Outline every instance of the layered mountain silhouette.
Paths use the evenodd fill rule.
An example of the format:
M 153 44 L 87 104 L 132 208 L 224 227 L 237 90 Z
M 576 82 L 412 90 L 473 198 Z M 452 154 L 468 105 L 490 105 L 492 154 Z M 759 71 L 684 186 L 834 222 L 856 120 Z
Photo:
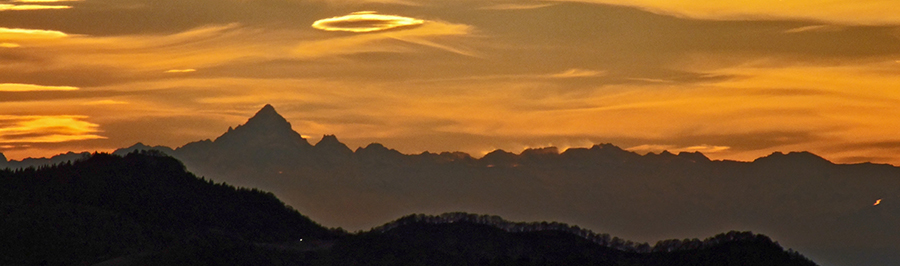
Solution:
M 245 123 L 215 139 L 189 143 L 179 148 L 151 147 L 139 143 L 114 153 L 123 155 L 136 150 L 157 150 L 179 159 L 194 173 L 219 182 L 271 191 L 289 205 L 324 225 L 352 230 L 364 230 L 409 213 L 435 214 L 458 211 L 496 214 L 515 220 L 551 220 L 575 224 L 638 241 L 652 242 L 663 239 L 710 235 L 729 230 L 752 230 L 770 235 L 825 265 L 891 265 L 900 259 L 900 248 L 895 243 L 900 236 L 900 201 L 900 169 L 891 165 L 859 164 L 847 165 L 835 164 L 808 152 L 775 153 L 752 162 L 712 161 L 699 152 L 673 154 L 668 152 L 640 155 L 609 144 L 560 151 L 553 147 L 526 150 L 518 154 L 497 150 L 478 159 L 459 152 L 405 154 L 376 143 L 352 150 L 333 136 L 326 136 L 313 146 L 268 104 Z M 882 199 L 881 205 L 872 206 L 877 199 Z
M 739 261 L 743 265 L 812 266 L 816 265 L 798 253 L 786 250 L 766 236 L 745 232 L 723 233 L 702 241 L 694 239 L 660 241 L 653 246 L 554 222 L 513 223 L 496 216 L 450 213 L 438 216 L 409 215 L 366 232 L 350 234 L 343 231 L 326 229 L 285 205 L 270 193 L 253 189 L 238 188 L 193 176 L 179 161 L 155 151 L 141 151 L 124 155 L 95 154 L 73 163 L 67 162 L 38 169 L 0 170 L 0 210 L 3 214 L 0 246 L 4 247 L 0 261 L 2 265 L 375 265 L 676 265 L 714 266 Z

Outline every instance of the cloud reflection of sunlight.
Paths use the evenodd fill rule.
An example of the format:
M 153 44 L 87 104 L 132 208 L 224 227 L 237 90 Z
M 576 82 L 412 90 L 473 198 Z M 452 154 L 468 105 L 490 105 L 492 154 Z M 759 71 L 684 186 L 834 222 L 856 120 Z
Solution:
M 99 125 L 84 121 L 87 116 L 74 116 L 70 115 L 50 116 L 18 116 L 0 115 L 0 144 L 54 143 L 79 140 L 98 139 L 102 139 L 106 137 L 96 135 Z
M 196 72 L 196 69 L 173 69 L 165 71 L 165 73 L 185 73 Z
M 45 30 L 31 29 L 9 28 L 0 27 L 0 39 L 44 39 L 61 38 L 69 35 L 59 31 Z
M 323 19 L 314 22 L 311 27 L 327 31 L 336 31 L 359 32 L 357 33 L 380 31 L 400 27 L 418 25 L 424 24 L 424 20 L 417 19 L 393 15 L 384 15 L 378 14 L 373 11 L 362 11 L 352 13 L 348 15 Z
M 14 11 L 33 10 L 37 10 L 60 9 L 67 9 L 72 8 L 71 6 L 55 5 L 22 5 L 4 4 L 0 4 L 0 11 Z
M 0 86 L 0 92 L 18 92 L 41 91 L 72 91 L 77 90 L 80 88 L 68 86 L 46 86 L 30 84 L 6 83 L 2 83 Z

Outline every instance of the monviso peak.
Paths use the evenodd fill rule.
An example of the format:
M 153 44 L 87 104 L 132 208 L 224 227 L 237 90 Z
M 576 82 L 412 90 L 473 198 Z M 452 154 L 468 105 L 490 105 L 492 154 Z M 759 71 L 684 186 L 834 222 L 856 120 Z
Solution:
M 242 153 L 235 157 L 250 158 L 258 160 L 265 160 L 307 157 L 313 146 L 298 133 L 293 130 L 291 125 L 286 119 L 276 112 L 273 106 L 267 104 L 244 124 L 229 130 L 214 141 L 214 151 L 222 153 L 219 156 L 238 151 Z

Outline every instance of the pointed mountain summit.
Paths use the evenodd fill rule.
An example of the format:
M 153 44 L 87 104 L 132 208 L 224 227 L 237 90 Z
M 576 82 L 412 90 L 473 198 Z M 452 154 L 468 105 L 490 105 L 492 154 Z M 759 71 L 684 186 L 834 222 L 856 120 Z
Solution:
M 298 133 L 293 130 L 291 124 L 282 116 L 278 113 L 272 105 L 267 104 L 244 124 L 228 130 L 225 134 L 215 139 L 214 143 L 226 146 L 244 146 L 265 147 L 274 148 L 278 146 L 307 150 L 312 147 L 307 140 Z
M 309 163 L 314 156 L 313 146 L 298 133 L 293 130 L 291 124 L 275 110 L 273 106 L 267 104 L 245 123 L 234 128 L 229 128 L 227 132 L 212 141 L 206 140 L 189 143 L 180 148 L 176 149 L 176 153 L 188 165 L 198 165 L 201 161 L 204 166 L 197 169 L 201 174 L 216 175 L 222 174 L 216 170 L 226 166 L 241 167 L 248 171 L 255 167 L 269 167 L 280 168 L 284 165 L 291 165 L 303 162 Z
M 318 157 L 322 159 L 325 162 L 333 164 L 348 161 L 353 154 L 353 150 L 348 147 L 337 139 L 335 135 L 324 135 L 322 139 L 319 142 L 315 144 L 314 149 Z
M 329 152 L 343 154 L 351 154 L 354 152 L 349 147 L 342 143 L 337 139 L 335 135 L 324 135 L 322 139 L 315 145 L 316 150 L 320 152 Z
M 242 126 L 238 126 L 238 128 L 246 127 L 247 128 L 254 128 L 270 130 L 289 131 L 293 132 L 291 125 L 285 118 L 278 113 L 272 105 L 267 104 L 252 117 Z

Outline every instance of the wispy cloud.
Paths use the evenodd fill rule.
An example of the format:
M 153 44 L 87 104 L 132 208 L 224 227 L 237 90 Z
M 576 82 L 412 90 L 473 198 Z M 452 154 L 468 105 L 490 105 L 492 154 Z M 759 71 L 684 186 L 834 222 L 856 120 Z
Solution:
M 60 31 L 33 29 L 9 28 L 0 27 L 0 39 L 7 40 L 19 40 L 42 39 L 54 39 L 69 36 L 65 33 Z
M 12 11 L 35 10 L 44 10 L 63 9 L 67 9 L 72 8 L 71 6 L 55 5 L 24 5 L 4 4 L 0 4 L 0 11 Z
M 665 151 L 671 152 L 676 154 L 682 152 L 700 152 L 706 154 L 713 154 L 729 150 L 732 148 L 727 146 L 705 145 L 707 144 L 683 147 L 674 145 L 648 144 L 641 145 L 625 148 L 625 150 L 633 151 L 639 153 L 659 153 Z
M 99 135 L 99 125 L 84 121 L 87 117 L 66 115 L 56 116 L 20 116 L 0 115 L 0 144 L 12 145 L 16 145 L 36 143 L 53 143 L 82 140 L 97 139 L 106 138 Z
M 18 3 L 49 3 L 68 2 L 80 2 L 85 0 L 14 0 L 11 2 Z
M 519 10 L 534 9 L 543 8 L 555 5 L 554 3 L 502 3 L 480 8 L 480 9 L 491 10 Z
M 312 25 L 313 28 L 328 31 L 341 31 L 363 33 L 368 32 L 381 31 L 401 27 L 406 27 L 424 24 L 424 20 L 394 15 L 388 15 L 378 14 L 373 11 L 359 11 L 347 15 L 317 20 Z
M 84 105 L 117 105 L 128 104 L 130 103 L 126 101 L 110 100 L 97 100 L 99 101 L 95 101 L 85 102 Z
M 819 31 L 834 30 L 838 30 L 842 27 L 831 26 L 827 25 L 812 25 L 810 26 L 805 26 L 789 29 L 784 31 L 784 33 L 792 33 L 813 32 Z
M 892 1 L 870 1 L 863 3 L 851 0 L 822 0 L 800 1 L 760 0 L 749 2 L 740 2 L 705 0 L 696 0 L 687 2 L 677 1 L 635 0 L 551 0 L 559 2 L 578 2 L 617 5 L 637 7 L 653 12 L 664 14 L 701 19 L 722 20 L 762 20 L 785 19 L 800 19 L 820 21 L 826 21 L 843 24 L 866 25 L 884 24 L 891 25 L 900 24 L 900 17 L 896 16 L 900 11 L 900 6 Z
M 194 72 L 198 71 L 195 69 L 169 69 L 171 70 L 166 70 L 165 73 L 188 73 Z
M 405 30 L 379 32 L 375 34 L 358 35 L 325 39 L 321 40 L 301 42 L 294 47 L 291 54 L 298 58 L 313 58 L 327 56 L 374 52 L 403 52 L 406 50 L 382 41 L 388 40 L 401 40 L 426 46 L 437 48 L 459 54 L 471 55 L 469 52 L 428 41 L 427 38 L 434 38 L 444 36 L 464 36 L 472 32 L 472 27 L 467 25 L 453 24 L 442 22 L 430 21 L 417 27 Z
M 597 77 L 602 76 L 606 73 L 602 71 L 589 70 L 581 69 L 570 69 L 563 72 L 549 75 L 549 77 L 554 78 L 572 78 L 593 77 Z
M 68 86 L 49 86 L 29 84 L 6 83 L 2 83 L 0 86 L 0 92 L 18 92 L 41 91 L 72 91 L 77 90 L 80 88 Z

